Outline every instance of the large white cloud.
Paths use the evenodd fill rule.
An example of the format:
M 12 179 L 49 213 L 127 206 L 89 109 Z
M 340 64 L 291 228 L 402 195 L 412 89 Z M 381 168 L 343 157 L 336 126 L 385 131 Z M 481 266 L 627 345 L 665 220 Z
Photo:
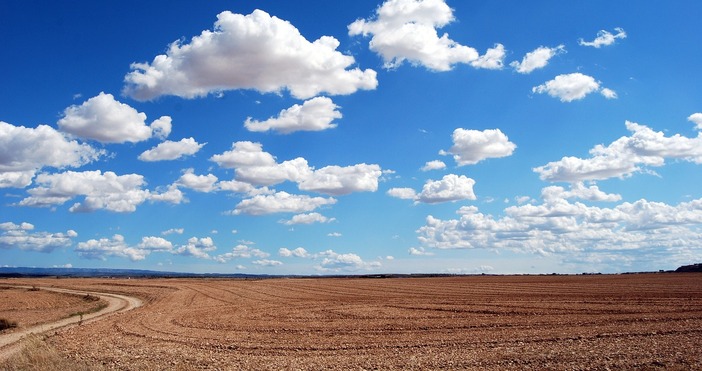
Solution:
M 248 118 L 243 125 L 250 131 L 257 132 L 275 131 L 281 133 L 286 134 L 298 131 L 320 131 L 334 128 L 338 126 L 333 120 L 342 118 L 342 115 L 338 110 L 339 107 L 328 97 L 316 97 L 306 101 L 301 105 L 296 104 L 289 108 L 281 111 L 277 117 L 273 117 L 263 121 L 259 121 Z
M 609 194 L 600 190 L 597 186 L 594 185 L 587 187 L 581 182 L 571 184 L 570 190 L 566 190 L 562 187 L 558 186 L 550 186 L 543 188 L 541 196 L 546 202 L 561 199 L 569 199 L 573 198 L 591 201 L 598 201 L 615 202 L 621 200 L 621 195 L 615 194 Z
M 281 191 L 270 195 L 257 195 L 251 198 L 242 200 L 235 208 L 233 212 L 235 214 L 262 215 L 276 213 L 302 213 L 311 211 L 321 206 L 335 204 L 337 200 L 333 198 L 313 197 L 305 195 L 296 195 Z
M 25 187 L 31 184 L 32 179 L 37 171 L 44 167 L 52 167 L 60 169 L 68 167 L 78 167 L 94 161 L 105 153 L 101 150 L 97 150 L 86 144 L 67 139 L 65 135 L 46 125 L 40 125 L 35 128 L 28 128 L 21 126 L 15 126 L 0 120 L 0 188 L 9 187 Z
M 623 29 L 618 27 L 619 28 L 615 28 L 616 34 L 612 34 L 611 32 L 605 30 L 601 30 L 597 33 L 597 37 L 593 41 L 589 42 L 582 39 L 583 38 L 579 39 L 579 44 L 583 46 L 588 46 L 598 48 L 611 45 L 615 43 L 616 39 L 623 39 L 627 37 L 626 33 Z
M 232 150 L 212 156 L 210 160 L 215 162 L 220 166 L 224 168 L 233 168 L 236 172 L 236 178 L 241 181 L 256 185 L 272 185 L 288 181 L 299 182 L 312 172 L 306 160 L 302 158 L 298 158 L 281 163 L 277 163 L 275 157 L 268 152 L 264 152 L 260 143 L 256 143 L 245 141 L 233 143 Z
M 475 181 L 463 175 L 447 174 L 440 180 L 434 181 L 430 180 L 425 183 L 421 192 L 418 196 L 418 201 L 425 203 L 432 203 L 451 202 L 461 200 L 476 200 L 473 188 Z
M 129 246 L 122 235 L 116 234 L 110 239 L 106 238 L 96 239 L 92 239 L 84 242 L 80 242 L 75 248 L 75 251 L 82 257 L 89 259 L 94 259 L 105 260 L 109 257 L 113 256 L 118 257 L 127 258 L 134 261 L 144 260 L 149 253 L 147 250 Z
M 497 158 L 510 156 L 516 147 L 514 143 L 510 142 L 507 136 L 498 129 L 489 129 L 482 131 L 458 128 L 452 133 L 453 145 L 448 151 L 440 151 L 441 156 L 451 154 L 459 166 L 475 164 L 483 160 L 490 158 Z
M 82 138 L 91 139 L 106 143 L 140 142 L 151 138 L 154 134 L 159 137 L 165 137 L 171 130 L 170 117 L 164 116 L 155 121 L 150 128 L 146 123 L 146 114 L 140 112 L 128 105 L 117 101 L 112 95 L 102 92 L 98 95 L 89 99 L 79 106 L 75 105 L 66 108 L 63 116 L 57 123 L 61 130 Z
M 626 127 L 633 135 L 623 136 L 607 146 L 598 145 L 590 150 L 591 158 L 564 157 L 558 161 L 552 162 L 534 169 L 543 180 L 556 181 L 577 182 L 591 180 L 602 180 L 617 177 L 626 177 L 641 171 L 647 166 L 658 167 L 664 165 L 667 159 L 675 159 L 693 162 L 698 164 L 702 163 L 702 138 L 698 132 L 698 137 L 692 138 L 685 137 L 678 134 L 668 137 L 662 132 L 656 132 L 646 126 L 626 121 Z
M 191 137 L 189 138 L 184 138 L 177 142 L 169 141 L 162 142 L 155 147 L 144 152 L 139 155 L 139 160 L 152 162 L 154 161 L 175 160 L 185 156 L 191 156 L 198 152 L 206 143 L 198 143 Z
M 552 48 L 542 46 L 526 54 L 523 58 L 521 62 L 515 61 L 509 64 L 518 72 L 524 74 L 528 74 L 535 70 L 546 66 L 551 58 L 560 53 L 564 53 L 565 49 L 564 45 L 559 45 L 559 46 Z
M 563 102 L 569 102 L 582 99 L 589 94 L 598 91 L 607 99 L 614 99 L 617 97 L 616 92 L 608 88 L 602 88 L 599 83 L 593 77 L 579 73 L 557 75 L 553 80 L 532 88 L 532 92 L 540 94 L 546 93 L 551 96 L 559 99 Z
M 178 185 L 201 192 L 208 193 L 217 190 L 217 184 L 218 179 L 215 175 L 211 174 L 203 175 L 198 175 L 194 174 L 193 169 L 187 169 L 181 176 L 176 183 Z
M 405 61 L 436 71 L 450 71 L 455 63 L 471 64 L 477 68 L 488 68 L 497 69 L 502 68 L 502 60 L 504 56 L 504 47 L 498 44 L 482 57 L 474 48 L 462 45 L 450 39 L 448 34 L 438 35 L 437 29 L 445 26 L 454 21 L 453 10 L 442 0 L 388 0 L 378 8 L 373 19 L 359 19 L 348 26 L 349 35 L 372 35 L 369 45 L 370 49 L 381 55 L 387 68 L 394 68 L 399 66 Z
M 0 248 L 9 249 L 18 248 L 16 249 L 44 252 L 50 252 L 57 248 L 66 247 L 72 245 L 72 238 L 77 237 L 77 233 L 71 229 L 64 233 L 34 232 L 34 225 L 24 222 L 19 225 L 11 222 L 0 223 Z
M 332 95 L 353 93 L 360 89 L 375 89 L 377 85 L 376 72 L 369 69 L 350 68 L 355 62 L 354 57 L 337 52 L 339 41 L 329 36 L 324 36 L 313 42 L 306 40 L 292 24 L 258 9 L 248 15 L 236 14 L 226 11 L 219 14 L 213 30 L 206 30 L 186 44 L 177 41 L 170 45 L 166 54 L 156 56 L 151 63 L 134 63 L 131 67 L 133 71 L 126 75 L 124 93 L 138 100 L 148 100 L 163 95 L 174 95 L 186 98 L 204 96 L 211 92 L 235 89 L 253 89 L 263 92 L 279 92 L 286 88 L 294 96 L 301 99 L 307 99 L 324 92 Z
M 571 202 L 550 192 L 543 192 L 550 196 L 541 204 L 514 206 L 504 209 L 504 216 L 497 218 L 479 212 L 476 207 L 462 208 L 458 219 L 441 220 L 432 216 L 427 217 L 426 224 L 417 230 L 418 237 L 423 246 L 441 249 L 465 248 L 502 249 L 548 255 L 556 253 L 567 252 L 566 256 L 608 254 L 625 250 L 640 254 L 649 253 L 662 255 L 667 259 L 673 259 L 680 254 L 692 254 L 695 260 L 702 258 L 702 234 L 699 229 L 702 222 L 702 199 L 672 205 L 643 199 L 632 203 L 625 202 L 610 208 L 590 206 L 580 202 Z
M 403 199 L 410 199 L 416 202 L 427 203 L 435 203 L 452 202 L 462 200 L 475 200 L 476 198 L 473 189 L 475 182 L 474 180 L 463 175 L 447 174 L 440 180 L 428 180 L 424 185 L 422 190 L 419 194 L 414 190 L 410 188 L 393 188 L 388 190 L 387 194 L 392 197 Z
M 342 195 L 354 192 L 376 191 L 378 187 L 378 182 L 382 172 L 380 166 L 373 164 L 360 164 L 343 167 L 334 165 L 321 168 L 316 170 L 308 164 L 307 160 L 300 157 L 278 163 L 273 155 L 264 151 L 260 143 L 243 141 L 233 143 L 232 150 L 212 156 L 211 160 L 225 168 L 235 168 L 236 180 L 259 186 L 268 186 L 277 184 L 287 181 L 297 183 L 299 190 L 311 191 L 331 195 Z
M 256 167 L 257 166 L 271 166 L 276 164 L 275 158 L 270 153 L 262 151 L 262 144 L 246 141 L 240 141 L 232 144 L 232 150 L 211 157 L 211 161 L 215 162 L 220 166 L 224 168 Z
M 134 212 L 137 206 L 148 200 L 178 203 L 183 199 L 172 193 L 167 193 L 168 197 L 163 197 L 163 194 L 155 193 L 143 188 L 146 184 L 142 175 L 134 174 L 119 175 L 109 171 L 103 173 L 97 169 L 96 171 L 75 172 L 71 171 L 55 174 L 39 174 L 36 178 L 37 187 L 28 190 L 29 196 L 20 201 L 18 205 L 44 207 L 60 205 L 76 197 L 84 196 L 83 201 L 74 204 L 69 210 L 73 212 L 88 212 L 103 209 L 116 212 Z
M 152 253 L 159 252 L 185 256 L 190 256 L 202 259 L 214 259 L 208 254 L 216 249 L 214 242 L 210 237 L 199 238 L 195 237 L 189 238 L 186 244 L 175 247 L 173 243 L 161 237 L 149 236 L 142 238 L 141 242 L 135 245 L 129 245 L 125 240 L 124 236 L 116 234 L 111 238 L 107 238 L 93 239 L 80 243 L 75 247 L 75 251 L 82 257 L 90 259 L 94 259 L 105 260 L 110 257 L 117 257 L 126 258 L 133 261 L 140 261 L 145 259 Z
M 298 184 L 300 190 L 311 191 L 331 195 L 343 195 L 355 192 L 361 192 L 368 191 L 373 192 L 378 189 L 378 180 L 382 173 L 380 166 L 373 164 L 359 164 L 357 165 L 343 167 L 337 166 L 329 166 L 313 171 L 307 176 L 302 179 Z
M 195 257 L 201 259 L 213 259 L 208 253 L 217 249 L 215 244 L 211 237 L 207 237 L 201 238 L 193 237 L 187 240 L 187 244 L 179 246 L 178 248 L 174 249 L 172 253 L 179 255 L 186 256 L 190 256 Z

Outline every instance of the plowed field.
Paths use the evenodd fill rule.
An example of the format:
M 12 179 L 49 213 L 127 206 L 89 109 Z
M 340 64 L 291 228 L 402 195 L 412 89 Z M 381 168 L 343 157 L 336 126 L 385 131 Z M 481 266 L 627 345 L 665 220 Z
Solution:
M 0 317 L 16 323 L 19 329 L 57 320 L 82 313 L 88 313 L 97 310 L 104 304 L 96 296 L 82 296 L 48 291 L 35 288 L 24 288 L 0 286 Z
M 485 276 L 418 278 L 331 278 L 240 280 L 178 279 L 108 280 L 87 279 L 53 280 L 7 280 L 14 284 L 55 285 L 97 292 L 113 292 L 142 298 L 145 306 L 92 323 L 63 330 L 47 340 L 64 355 L 111 369 L 499 369 L 619 369 L 623 368 L 702 369 L 702 274 L 633 274 L 627 275 L 557 276 Z

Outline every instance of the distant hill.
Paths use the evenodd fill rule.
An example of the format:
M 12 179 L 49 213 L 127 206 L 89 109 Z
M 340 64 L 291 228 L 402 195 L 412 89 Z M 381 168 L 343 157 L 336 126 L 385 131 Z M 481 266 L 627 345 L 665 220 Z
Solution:
M 683 266 L 682 266 L 676 269 L 676 272 L 702 272 L 702 263 L 699 263 L 695 264 Z

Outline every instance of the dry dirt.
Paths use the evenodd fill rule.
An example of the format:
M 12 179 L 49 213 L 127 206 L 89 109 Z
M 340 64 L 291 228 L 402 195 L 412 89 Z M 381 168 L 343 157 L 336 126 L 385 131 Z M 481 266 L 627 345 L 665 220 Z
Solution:
M 77 313 L 88 313 L 100 308 L 104 303 L 94 296 L 87 297 L 73 294 L 48 291 L 33 287 L 18 287 L 4 286 L 0 285 L 0 317 L 17 323 L 18 328 L 3 332 L 4 333 L 15 331 L 38 324 L 50 322 L 65 318 Z
M 49 343 L 67 357 L 115 370 L 168 369 L 572 369 L 702 369 L 702 273 L 676 274 L 654 274 L 571 276 L 485 276 L 418 278 L 329 278 L 252 280 L 168 279 L 110 280 L 106 279 L 24 280 L 0 280 L 17 284 L 52 285 L 97 292 L 112 292 L 142 298 L 145 306 L 91 323 L 62 330 L 48 338 Z

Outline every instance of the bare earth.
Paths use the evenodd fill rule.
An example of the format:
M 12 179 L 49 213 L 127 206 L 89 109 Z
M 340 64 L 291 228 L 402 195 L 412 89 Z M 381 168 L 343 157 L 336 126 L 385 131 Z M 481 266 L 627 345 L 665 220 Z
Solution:
M 13 285 L 7 286 L 0 284 L 0 318 L 16 323 L 17 327 L 0 331 L 0 362 L 14 355 L 22 345 L 20 341 L 32 334 L 42 334 L 76 324 L 80 325 L 89 323 L 113 313 L 130 310 L 142 305 L 141 299 L 116 294 L 82 291 L 57 287 L 45 287 Z
M 13 287 L 0 285 L 0 317 L 13 321 L 18 324 L 18 328 L 10 331 L 15 331 L 38 324 L 50 322 L 65 318 L 75 313 L 92 311 L 104 304 L 104 303 L 77 295 L 56 292 L 30 287 Z
M 4 283 L 62 287 L 140 297 L 144 306 L 80 326 L 67 327 L 47 340 L 65 356 L 115 370 L 168 369 L 502 369 L 702 369 L 702 273 L 569 276 L 488 276 L 378 279 L 362 278 L 267 279 L 263 280 L 167 279 L 114 280 L 102 279 L 52 279 L 0 280 L 0 286 Z

